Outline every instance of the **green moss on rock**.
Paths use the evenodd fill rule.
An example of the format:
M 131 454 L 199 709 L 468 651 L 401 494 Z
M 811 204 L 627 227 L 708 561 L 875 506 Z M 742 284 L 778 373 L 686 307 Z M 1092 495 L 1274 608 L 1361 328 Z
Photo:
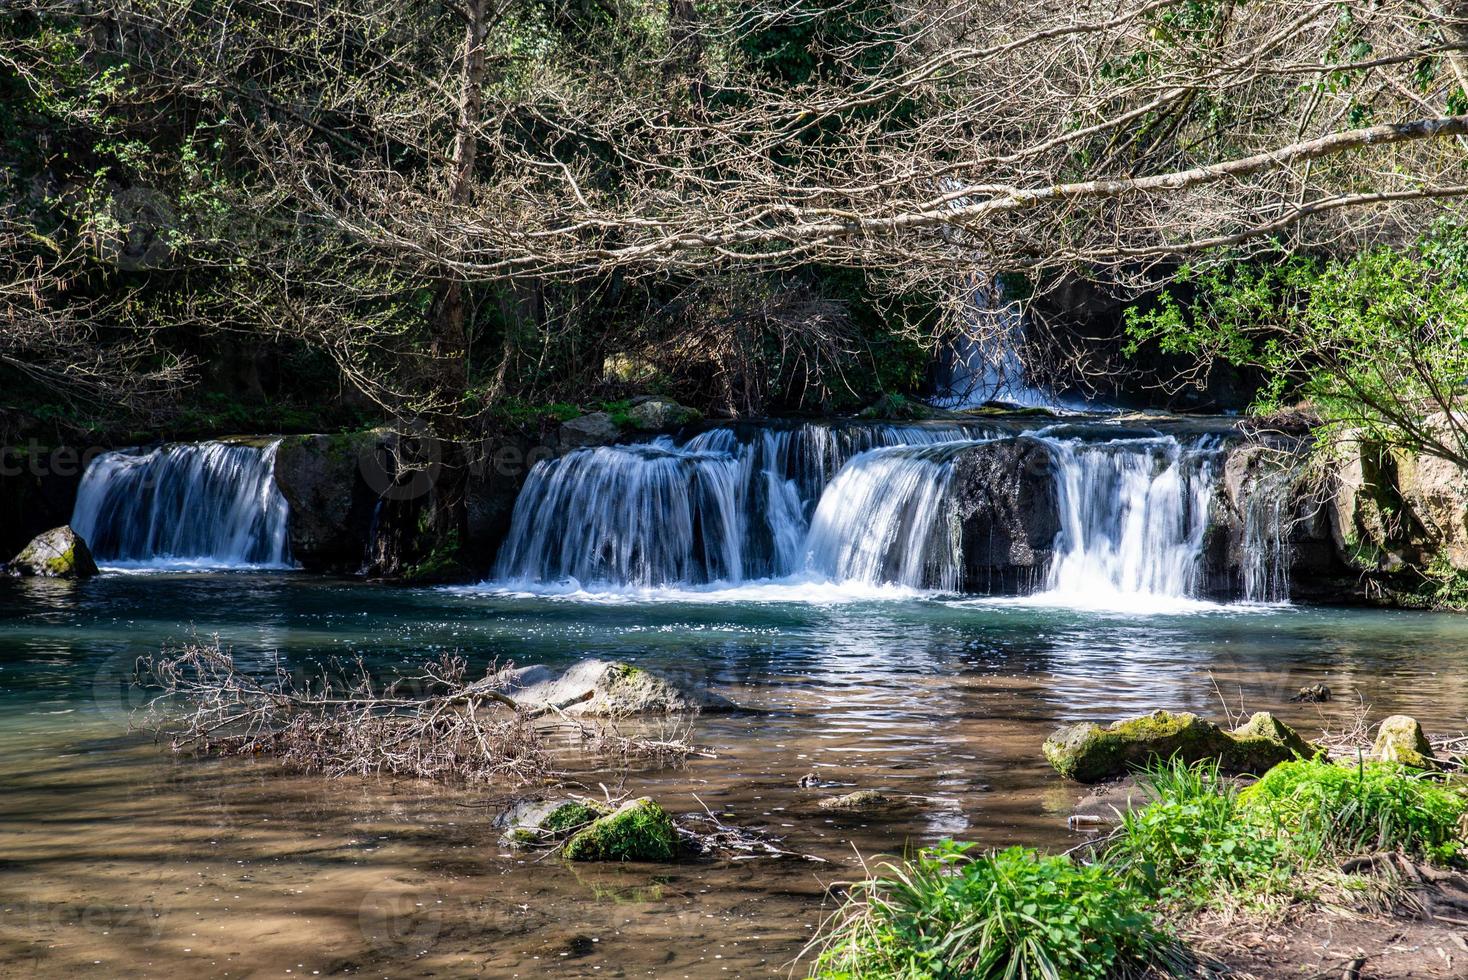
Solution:
M 667 813 L 652 799 L 644 797 L 626 803 L 613 813 L 599 818 L 573 836 L 565 845 L 564 855 L 572 861 L 672 861 L 677 853 L 676 831 Z
M 1062 776 L 1087 784 L 1122 775 L 1155 760 L 1175 759 L 1188 763 L 1215 759 L 1224 771 L 1257 773 L 1298 756 L 1310 756 L 1314 752 L 1297 734 L 1265 712 L 1258 713 L 1233 734 L 1191 713 L 1174 713 L 1160 710 L 1148 715 L 1122 720 L 1105 727 L 1090 722 L 1062 728 L 1047 739 L 1042 748 L 1047 759 Z
M 1392 762 L 1418 769 L 1432 769 L 1437 767 L 1438 762 L 1420 724 L 1411 716 L 1400 715 L 1389 717 L 1381 723 L 1371 754 L 1372 758 L 1384 762 Z

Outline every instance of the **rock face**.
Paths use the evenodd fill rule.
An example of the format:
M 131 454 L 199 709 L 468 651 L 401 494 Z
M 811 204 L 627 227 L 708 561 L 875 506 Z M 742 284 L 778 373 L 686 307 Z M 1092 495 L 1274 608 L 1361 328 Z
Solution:
M 20 577 L 83 578 L 97 574 L 99 570 L 85 541 L 68 526 L 62 526 L 45 532 L 35 538 L 20 551 L 7 567 L 10 574 Z
M 1051 561 L 1054 543 L 1060 528 L 1059 508 L 1050 454 L 1044 445 L 1029 439 L 1020 438 L 983 444 L 964 451 L 955 460 L 952 482 L 956 515 L 960 523 L 964 590 L 979 593 L 1015 593 L 1029 591 L 1041 581 Z
M 677 684 L 665 677 L 626 663 L 589 660 L 578 663 L 559 674 L 544 666 L 533 666 L 504 671 L 482 682 L 499 690 L 526 707 L 554 705 L 569 714 L 593 717 L 616 717 L 653 714 L 678 714 L 704 710 L 728 710 L 734 707 L 728 700 L 708 690 L 705 682 L 698 680 Z
M 1119 721 L 1105 727 L 1092 723 L 1081 723 L 1057 730 L 1042 746 L 1046 758 L 1061 775 L 1087 784 L 1118 776 L 1157 760 L 1177 759 L 1189 764 L 1214 759 L 1225 772 L 1261 773 L 1279 763 L 1300 756 L 1315 755 L 1314 750 L 1294 732 L 1265 712 L 1257 713 L 1243 726 L 1231 733 L 1191 713 L 1173 713 L 1159 710 L 1153 714 Z
M 620 429 L 608 413 L 598 411 L 563 422 L 559 429 L 559 446 L 564 451 L 574 449 L 607 445 L 616 441 L 620 435 Z
M 654 397 L 639 401 L 628 411 L 628 417 L 633 427 L 641 431 L 665 431 L 674 429 L 699 420 L 702 415 L 696 410 L 682 405 L 672 400 Z
M 355 570 L 363 558 L 366 535 L 376 494 L 368 483 L 377 466 L 376 455 L 386 432 L 371 431 L 331 435 L 284 436 L 276 452 L 275 480 L 291 508 L 290 529 L 292 555 L 308 569 Z
M 644 797 L 625 803 L 614 812 L 598 818 L 567 841 L 563 853 L 570 861 L 673 861 L 677 855 L 677 832 L 667 813 L 651 799 Z
M 1410 767 L 1422 769 L 1435 768 L 1437 761 L 1432 749 L 1419 723 L 1410 716 L 1399 715 L 1387 718 L 1381 723 L 1371 754 L 1371 758 L 1385 762 L 1396 762 Z

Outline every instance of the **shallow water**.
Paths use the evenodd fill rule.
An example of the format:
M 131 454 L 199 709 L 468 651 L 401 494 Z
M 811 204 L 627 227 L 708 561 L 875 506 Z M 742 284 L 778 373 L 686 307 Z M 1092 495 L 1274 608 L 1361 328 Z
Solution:
M 1223 715 L 1223 707 L 1272 710 L 1311 733 L 1344 720 L 1360 697 L 1377 718 L 1402 710 L 1438 732 L 1468 728 L 1468 618 L 1420 613 L 1210 605 L 1086 596 L 977 600 L 796 582 L 591 595 L 568 586 L 540 595 L 495 588 L 401 590 L 287 574 L 108 575 L 83 584 L 19 583 L 0 587 L 0 974 L 405 976 L 719 976 L 783 974 L 821 916 L 824 884 L 859 874 L 858 859 L 953 835 L 996 845 L 1022 841 L 1057 848 L 1076 841 L 1064 821 L 1083 789 L 1056 781 L 1038 752 L 1043 736 L 1067 720 L 1107 720 L 1160 706 Z M 218 634 L 242 661 L 263 664 L 276 653 L 293 667 L 358 653 L 387 670 L 455 649 L 474 662 L 561 663 L 592 655 L 706 675 L 719 691 L 754 710 L 698 719 L 696 738 L 719 754 L 678 770 L 634 774 L 625 786 L 683 812 L 709 807 L 784 837 L 791 849 L 823 855 L 831 864 L 759 861 L 677 866 L 572 867 L 504 852 L 489 825 L 499 793 L 378 780 L 327 782 L 282 775 L 267 763 L 179 761 L 126 728 L 135 697 L 123 681 L 134 658 L 195 634 Z M 890 818 L 834 817 L 814 803 L 832 792 L 796 786 L 809 771 L 832 783 L 913 794 L 925 801 Z M 1338 699 L 1320 707 L 1286 702 L 1296 688 L 1324 681 Z

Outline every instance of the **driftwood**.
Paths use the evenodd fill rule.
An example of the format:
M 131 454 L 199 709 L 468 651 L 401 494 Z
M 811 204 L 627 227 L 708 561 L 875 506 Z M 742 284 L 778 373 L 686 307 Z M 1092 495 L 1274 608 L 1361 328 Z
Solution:
M 663 728 L 650 736 L 571 718 L 564 709 L 593 695 L 589 690 L 560 704 L 524 705 L 481 681 L 469 681 L 465 658 L 447 654 L 386 682 L 375 677 L 360 659 L 331 674 L 297 675 L 277 656 L 262 670 L 244 671 L 215 638 L 139 660 L 136 682 L 154 693 L 137 724 L 167 742 L 175 752 L 223 756 L 271 756 L 294 769 L 334 776 L 379 774 L 517 784 L 542 781 L 557 775 L 558 763 L 568 750 L 605 762 L 674 764 L 699 751 L 688 739 L 688 728 Z

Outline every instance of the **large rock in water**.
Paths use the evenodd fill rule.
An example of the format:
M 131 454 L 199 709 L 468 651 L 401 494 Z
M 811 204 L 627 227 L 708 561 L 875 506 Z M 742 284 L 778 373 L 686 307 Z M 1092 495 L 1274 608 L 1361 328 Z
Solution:
M 21 577 L 82 578 L 97 574 L 99 570 L 85 541 L 69 526 L 63 526 L 45 532 L 33 539 L 7 566 L 10 574 Z
M 328 435 L 318 434 L 283 437 L 277 450 L 274 473 L 276 482 L 290 506 L 291 554 L 307 568 L 355 569 L 362 560 L 370 511 L 381 487 L 369 487 L 370 476 L 376 474 L 378 445 L 390 435 L 383 430 Z M 385 473 L 379 482 L 386 486 Z
M 678 714 L 704 710 L 729 710 L 735 706 L 728 700 L 710 691 L 702 679 L 676 684 L 664 676 L 621 662 L 586 660 L 576 664 L 559 674 L 544 666 L 539 665 L 502 671 L 480 683 L 506 694 L 523 707 L 531 709 L 553 705 L 569 714 L 593 717 L 617 717 L 651 714 Z
M 960 524 L 964 590 L 981 593 L 1012 593 L 1028 591 L 1037 584 L 1049 566 L 1060 525 L 1059 507 L 1049 451 L 1043 444 L 1031 439 L 1020 438 L 986 443 L 964 451 L 955 459 L 952 480 L 954 509 Z
M 1047 739 L 1042 748 L 1047 759 L 1062 776 L 1087 784 L 1119 776 L 1155 761 L 1178 760 L 1189 764 L 1208 760 L 1217 761 L 1223 771 L 1241 773 L 1261 773 L 1281 762 L 1314 754 L 1314 750 L 1292 730 L 1265 712 L 1256 713 L 1247 723 L 1231 733 L 1191 713 L 1173 713 L 1159 710 L 1149 715 L 1118 721 L 1106 727 L 1091 723 L 1082 723 L 1062 728 Z

